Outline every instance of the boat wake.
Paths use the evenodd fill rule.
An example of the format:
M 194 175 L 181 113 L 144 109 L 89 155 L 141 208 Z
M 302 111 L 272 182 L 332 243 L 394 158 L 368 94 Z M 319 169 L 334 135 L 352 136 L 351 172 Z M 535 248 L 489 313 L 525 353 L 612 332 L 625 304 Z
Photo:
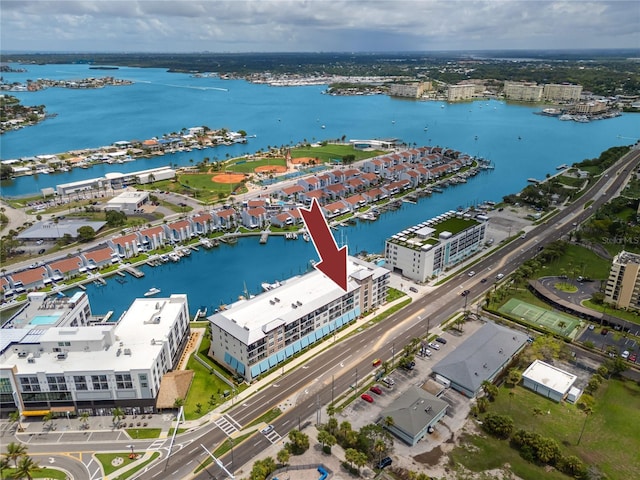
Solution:
M 205 87 L 185 85 L 181 85 L 161 83 L 154 82 L 148 81 L 138 81 L 138 83 L 142 83 L 151 84 L 169 87 L 178 88 L 191 89 L 205 91 L 211 90 L 215 91 L 219 91 L 228 92 L 229 90 L 225 88 L 217 87 Z

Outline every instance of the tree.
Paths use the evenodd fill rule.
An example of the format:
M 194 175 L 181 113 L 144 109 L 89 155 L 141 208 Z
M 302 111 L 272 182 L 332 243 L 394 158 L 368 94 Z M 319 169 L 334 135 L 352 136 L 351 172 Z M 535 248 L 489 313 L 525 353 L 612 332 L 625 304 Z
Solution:
M 174 408 L 178 409 L 184 405 L 184 399 L 182 398 L 176 398 L 174 402 Z
M 335 435 L 338 429 L 338 422 L 336 418 L 332 416 L 330 416 L 327 422 L 326 427 L 329 433 L 333 435 Z
M 83 428 L 86 428 L 87 423 L 88 425 L 89 413 L 85 411 L 81 413 L 78 418 L 83 426 Z
M 43 423 L 45 426 L 50 422 L 52 421 L 54 417 L 52 412 L 48 412 L 48 413 L 44 415 L 42 419 Z M 52 428 L 51 426 L 50 428 Z
M 11 178 L 13 172 L 13 168 L 9 165 L 4 164 L 0 164 L 0 180 L 7 180 Z
M 514 386 L 519 384 L 522 378 L 522 375 L 520 371 L 515 368 L 513 368 L 509 370 L 506 380 L 506 382 L 510 385 Z
M 31 457 L 27 456 L 23 456 L 18 463 L 15 471 L 15 475 L 19 478 L 25 477 L 30 480 L 33 478 L 32 474 L 42 469 Z
M 196 413 L 200 414 L 202 410 L 202 404 L 200 403 L 196 403 Z
M 585 417 L 578 440 L 576 445 L 579 445 L 582 437 L 584 433 L 586 426 L 587 420 L 589 416 L 593 411 L 591 407 L 587 406 L 583 407 L 583 411 L 585 415 Z
M 4 457 L 0 459 L 0 478 L 4 478 L 4 471 L 9 469 L 10 467 L 11 469 L 9 459 L 10 458 Z
M 116 407 L 112 409 L 112 421 L 116 426 L 119 422 L 119 421 L 125 417 L 124 411 L 120 408 Z
M 383 440 L 379 439 L 375 441 L 374 446 L 374 452 L 378 454 L 377 455 L 378 462 L 380 462 L 382 458 L 382 456 L 387 450 L 387 446 Z
M 493 401 L 497 396 L 499 391 L 497 387 L 490 382 L 486 380 L 482 382 L 482 388 L 486 396 L 487 396 L 490 401 Z
M 393 417 L 389 416 L 388 416 L 384 418 L 384 425 L 388 428 L 392 427 L 395 423 Z
M 94 239 L 96 235 L 96 233 L 94 229 L 90 226 L 83 226 L 78 228 L 77 233 L 78 231 L 78 241 L 81 242 L 85 243 L 90 241 Z
M 357 456 L 359 452 L 355 449 L 353 448 L 349 448 L 345 450 L 345 459 L 351 467 L 353 463 L 355 463 L 356 456 Z
M 354 456 L 353 461 L 358 468 L 358 474 L 362 467 L 366 465 L 368 459 L 366 453 L 360 451 L 356 451 L 356 455 Z
M 485 416 L 482 426 L 484 430 L 498 438 L 505 439 L 509 438 L 514 428 L 514 422 L 512 418 L 508 416 L 489 413 Z
M 290 452 L 294 455 L 300 455 L 306 451 L 309 447 L 309 437 L 305 434 L 298 430 L 294 429 L 289 432 L 289 441 L 290 439 L 289 448 Z
M 16 411 L 11 412 L 9 415 L 9 420 L 14 423 L 17 423 L 17 429 L 18 431 L 22 431 L 22 427 L 20 422 L 21 416 L 20 412 L 16 410 Z
M 284 448 L 277 452 L 277 457 L 276 457 L 279 464 L 285 466 L 288 464 L 290 457 L 290 453 L 288 449 Z
M 14 442 L 10 442 L 6 447 L 6 453 L 2 454 L 10 460 L 14 462 L 15 467 L 17 468 L 17 463 L 19 458 L 26 454 L 27 450 L 26 446 L 20 443 Z

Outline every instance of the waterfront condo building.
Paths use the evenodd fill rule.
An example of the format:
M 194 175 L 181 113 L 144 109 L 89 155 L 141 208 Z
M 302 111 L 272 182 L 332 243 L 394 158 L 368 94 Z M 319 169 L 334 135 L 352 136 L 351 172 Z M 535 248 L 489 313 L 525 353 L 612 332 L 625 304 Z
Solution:
M 425 282 L 431 277 L 444 272 L 449 268 L 462 261 L 480 249 L 485 241 L 486 217 L 482 220 L 472 218 L 470 214 L 463 214 L 459 212 L 450 211 L 432 219 L 402 231 L 386 240 L 385 251 L 386 266 L 393 271 L 418 282 Z
M 624 251 L 622 251 L 614 257 L 605 289 L 605 301 L 613 305 L 617 308 L 621 308 L 625 309 L 629 308 L 638 310 L 640 307 L 640 255 Z
M 458 84 L 454 85 L 449 85 L 447 93 L 447 100 L 451 102 L 467 100 L 472 99 L 475 93 L 476 86 L 472 84 Z
M 295 354 L 353 321 L 362 314 L 375 308 L 386 301 L 390 272 L 384 268 L 348 256 L 347 263 L 348 287 L 346 292 L 318 270 L 294 277 L 271 286 L 265 292 L 247 300 L 240 300 L 209 317 L 212 330 L 212 337 L 209 355 L 233 372 L 249 381 L 272 369 Z
M 54 307 L 57 299 L 52 298 L 45 301 L 30 319 L 22 317 L 10 327 L 0 330 L 0 405 L 4 413 L 18 410 L 25 416 L 41 416 L 51 412 L 55 414 L 77 414 L 84 413 L 109 415 L 112 408 L 119 407 L 127 413 L 138 412 L 153 412 L 163 376 L 178 366 L 180 358 L 189 337 L 189 315 L 186 295 L 172 295 L 168 298 L 136 299 L 118 321 L 83 326 L 83 320 L 89 310 L 82 296 L 75 297 L 59 310 Z M 77 304 L 82 308 L 69 318 L 60 319 L 66 309 Z
M 391 84 L 389 92 L 390 96 L 406 97 L 413 98 L 417 98 L 421 97 L 425 90 L 425 84 L 422 82 L 414 82 L 405 84 L 397 83 Z
M 509 100 L 529 102 L 539 102 L 542 98 L 543 87 L 531 82 L 504 82 L 504 97 Z
M 570 84 L 561 84 L 544 84 L 542 94 L 543 100 L 565 102 L 578 102 L 581 97 L 583 87 L 580 85 Z

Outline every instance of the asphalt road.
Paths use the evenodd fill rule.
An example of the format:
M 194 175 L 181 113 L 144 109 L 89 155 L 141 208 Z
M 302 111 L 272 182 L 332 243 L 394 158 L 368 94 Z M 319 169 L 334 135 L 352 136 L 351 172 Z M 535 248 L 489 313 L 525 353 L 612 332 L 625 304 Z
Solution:
M 164 458 L 135 477 L 143 479 L 192 478 L 191 472 L 208 457 L 201 444 L 211 451 L 228 439 L 229 425 L 246 426 L 272 408 L 279 406 L 285 412 L 273 422 L 275 430 L 267 436 L 258 433 L 233 449 L 234 470 L 250 462 L 253 457 L 273 442 L 282 442 L 288 431 L 310 418 L 315 420 L 321 407 L 355 384 L 360 384 L 365 376 L 374 372 L 372 361 L 376 358 L 389 359 L 413 338 L 424 335 L 429 327 L 433 328 L 464 307 L 466 301 L 480 297 L 492 287 L 497 273 L 509 274 L 538 252 L 538 247 L 557 240 L 574 228 L 572 224 L 581 222 L 591 215 L 592 210 L 584 207 L 587 201 L 594 200 L 592 208 L 596 209 L 620 189 L 624 180 L 640 160 L 640 151 L 632 151 L 595 184 L 593 188 L 573 204 L 559 212 L 553 219 L 530 230 L 524 239 L 518 238 L 472 266 L 477 275 L 470 277 L 463 273 L 374 326 L 362 330 L 347 341 L 340 342 L 316 356 L 302 367 L 286 373 L 279 382 L 268 386 L 244 402 L 233 407 L 221 420 L 207 424 L 197 431 L 180 436 L 169 459 Z M 30 455 L 42 452 L 79 452 L 100 446 L 83 443 L 67 443 L 63 445 L 29 445 Z M 223 470 L 214 463 L 195 477 L 199 479 L 226 478 Z M 111 442 L 108 447 L 126 449 L 127 442 Z M 231 455 L 230 451 L 221 461 L 231 470 Z M 144 449 L 153 442 L 136 441 L 137 449 Z M 461 297 L 460 293 L 465 290 L 471 291 L 467 297 Z M 492 280 L 481 284 L 482 277 L 487 277 Z

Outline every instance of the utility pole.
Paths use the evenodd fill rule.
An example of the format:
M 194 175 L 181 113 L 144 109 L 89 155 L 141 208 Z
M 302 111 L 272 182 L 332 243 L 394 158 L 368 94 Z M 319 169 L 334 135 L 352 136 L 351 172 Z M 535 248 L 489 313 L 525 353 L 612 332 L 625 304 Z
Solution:
M 393 342 L 392 345 L 392 361 L 391 368 L 393 368 L 395 364 L 395 342 Z
M 355 388 L 357 391 L 358 385 L 358 372 L 356 367 L 355 372 Z
M 332 375 L 332 380 L 331 397 L 331 403 L 333 406 L 334 402 L 334 375 Z

